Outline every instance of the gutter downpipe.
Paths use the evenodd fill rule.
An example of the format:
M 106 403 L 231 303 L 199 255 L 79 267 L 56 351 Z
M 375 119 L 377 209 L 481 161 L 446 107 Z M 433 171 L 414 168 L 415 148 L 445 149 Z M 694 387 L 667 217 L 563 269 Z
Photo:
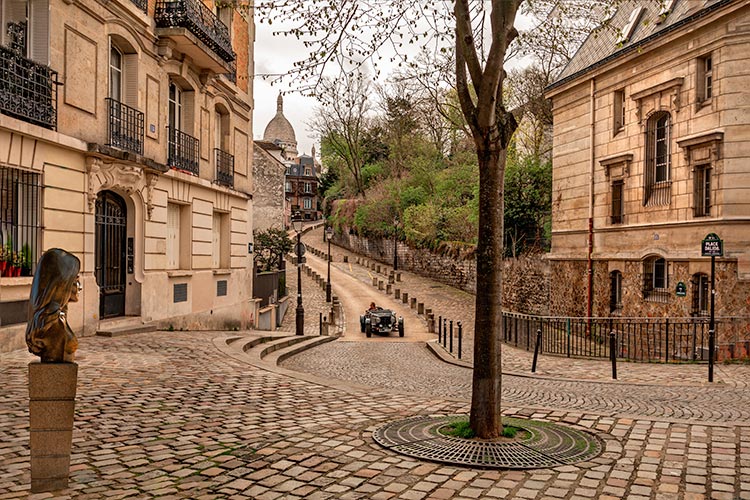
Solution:
M 589 203 L 588 226 L 587 257 L 587 278 L 588 282 L 587 291 L 587 318 L 591 318 L 593 314 L 593 261 L 592 257 L 593 253 L 594 207 L 594 184 L 595 162 L 595 78 L 591 78 L 590 83 L 590 142 L 589 175 Z

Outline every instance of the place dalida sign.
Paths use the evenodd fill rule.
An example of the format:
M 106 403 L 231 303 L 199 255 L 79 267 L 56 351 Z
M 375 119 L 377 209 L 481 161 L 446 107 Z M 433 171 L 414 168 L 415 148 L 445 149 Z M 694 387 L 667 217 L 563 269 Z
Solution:
M 723 242 L 716 233 L 710 233 L 702 240 L 701 251 L 701 255 L 705 257 L 723 257 Z

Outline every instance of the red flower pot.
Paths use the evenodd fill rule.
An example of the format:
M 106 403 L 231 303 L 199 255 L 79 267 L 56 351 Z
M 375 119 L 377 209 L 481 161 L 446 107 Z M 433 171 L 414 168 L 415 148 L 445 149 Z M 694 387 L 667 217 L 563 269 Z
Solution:
M 15 266 L 11 269 L 13 269 L 13 277 L 20 277 L 20 276 L 22 269 L 21 267 L 15 267 Z
M 3 275 L 7 267 L 7 261 L 0 261 L 0 275 Z

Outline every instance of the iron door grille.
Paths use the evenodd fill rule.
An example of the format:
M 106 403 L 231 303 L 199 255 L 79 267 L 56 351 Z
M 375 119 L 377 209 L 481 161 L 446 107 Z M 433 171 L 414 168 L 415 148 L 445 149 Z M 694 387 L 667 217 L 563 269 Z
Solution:
M 96 204 L 96 259 L 95 276 L 100 289 L 100 316 L 105 317 L 115 316 L 124 314 L 126 270 L 126 235 L 127 219 L 125 203 L 121 197 L 109 191 L 105 191 L 98 196 Z

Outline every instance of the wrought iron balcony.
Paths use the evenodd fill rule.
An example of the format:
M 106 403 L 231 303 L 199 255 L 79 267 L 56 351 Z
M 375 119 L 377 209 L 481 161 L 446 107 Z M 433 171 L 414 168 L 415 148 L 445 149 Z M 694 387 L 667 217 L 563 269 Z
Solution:
M 185 28 L 217 54 L 225 63 L 235 60 L 235 54 L 232 49 L 230 33 L 228 29 L 209 8 L 199 0 L 157 0 L 154 18 L 157 28 Z
M 57 122 L 57 87 L 59 83 L 57 79 L 57 72 L 49 68 L 23 56 L 19 53 L 6 47 L 0 46 L 0 113 L 5 114 L 55 131 Z
M 110 98 L 106 98 L 109 118 L 108 127 L 108 141 L 107 145 L 113 147 L 141 155 L 143 154 L 144 134 L 144 114 L 140 111 L 125 104 Z
M 223 74 L 230 81 L 236 85 L 237 81 L 237 72 L 236 61 L 231 61 L 229 64 L 229 72 Z
M 137 7 L 142 11 L 146 13 L 148 12 L 148 0 L 132 0 L 133 4 Z
M 170 167 L 180 169 L 191 173 L 195 175 L 199 175 L 199 140 L 172 127 L 168 127 L 168 164 Z
M 214 148 L 215 154 L 216 174 L 215 183 L 230 187 L 234 187 L 234 156 L 219 149 Z

